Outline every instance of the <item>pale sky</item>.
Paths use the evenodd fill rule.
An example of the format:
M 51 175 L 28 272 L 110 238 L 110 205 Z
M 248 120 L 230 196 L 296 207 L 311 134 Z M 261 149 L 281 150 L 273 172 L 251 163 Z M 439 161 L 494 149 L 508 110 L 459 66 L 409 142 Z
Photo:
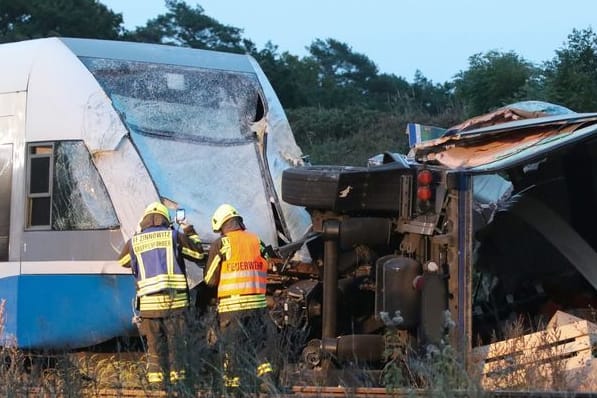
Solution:
M 538 64 L 553 59 L 556 50 L 563 47 L 573 29 L 596 28 L 597 0 L 542 1 L 534 0 L 358 0 L 305 0 L 295 1 L 273 0 L 204 0 L 185 2 L 191 6 L 201 5 L 207 15 L 223 24 L 243 29 L 243 37 L 252 40 L 260 50 L 268 40 L 278 46 L 279 52 L 288 52 L 301 57 L 308 54 L 305 48 L 314 40 L 332 38 L 345 43 L 354 51 L 365 55 L 378 66 L 379 72 L 393 74 L 412 82 L 417 69 L 435 83 L 442 83 L 452 79 L 455 74 L 468 68 L 468 57 L 494 49 L 502 52 L 513 51 L 527 60 Z M 123 13 L 125 27 L 130 30 L 143 25 L 148 20 L 166 12 L 163 0 L 99 0 L 115 12 Z

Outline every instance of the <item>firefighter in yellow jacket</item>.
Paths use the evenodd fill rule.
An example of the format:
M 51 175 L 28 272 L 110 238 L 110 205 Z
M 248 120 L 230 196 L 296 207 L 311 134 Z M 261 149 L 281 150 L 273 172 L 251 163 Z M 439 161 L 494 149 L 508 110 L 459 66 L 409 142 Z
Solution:
M 131 268 L 136 281 L 137 299 L 139 317 L 136 321 L 140 334 L 146 336 L 147 342 L 148 371 L 147 375 L 149 383 L 177 382 L 185 378 L 184 371 L 177 346 L 181 341 L 181 334 L 185 332 L 187 311 L 189 304 L 189 294 L 183 257 L 193 261 L 200 261 L 204 256 L 200 241 L 192 225 L 182 224 L 182 232 L 172 228 L 168 209 L 161 203 L 155 202 L 148 205 L 140 222 L 140 232 L 135 234 L 126 244 L 121 253 L 119 263 L 123 266 Z
M 217 309 L 222 340 L 225 347 L 224 372 L 224 387 L 257 386 L 268 380 L 272 372 L 272 367 L 267 358 L 268 317 L 266 307 L 266 287 L 268 264 L 265 258 L 265 248 L 258 236 L 246 230 L 243 220 L 235 208 L 228 204 L 221 204 L 214 213 L 211 220 L 213 231 L 222 235 L 211 244 L 204 279 L 208 286 L 217 287 Z

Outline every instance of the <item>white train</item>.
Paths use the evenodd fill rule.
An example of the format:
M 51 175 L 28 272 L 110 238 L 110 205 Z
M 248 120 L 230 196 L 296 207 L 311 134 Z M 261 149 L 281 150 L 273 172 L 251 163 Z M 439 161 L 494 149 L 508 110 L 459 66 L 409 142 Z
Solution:
M 243 213 L 247 226 L 274 247 L 301 237 L 309 228 L 310 218 L 304 209 L 283 203 L 279 198 L 282 170 L 302 163 L 301 154 L 276 95 L 256 61 L 249 56 L 150 44 L 82 39 L 48 38 L 0 45 L 0 267 L 0 300 L 4 301 L 2 339 L 27 349 L 83 348 L 134 332 L 131 322 L 134 283 L 129 270 L 120 268 L 116 261 L 120 249 L 135 230 L 145 205 L 158 199 L 172 208 L 183 208 L 203 240 L 209 241 L 213 236 L 208 218 L 221 202 L 232 203 Z

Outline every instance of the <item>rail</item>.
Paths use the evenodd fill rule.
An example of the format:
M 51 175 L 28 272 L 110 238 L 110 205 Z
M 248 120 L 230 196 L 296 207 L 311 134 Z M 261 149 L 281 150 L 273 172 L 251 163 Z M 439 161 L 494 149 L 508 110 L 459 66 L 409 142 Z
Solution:
M 384 388 L 354 388 L 307 386 L 295 386 L 289 391 L 273 394 L 254 394 L 254 398 L 278 397 L 283 398 L 310 397 L 327 398 L 340 397 L 363 398 L 387 397 L 398 398 L 407 397 L 411 398 L 434 397 L 438 395 L 438 391 L 413 389 L 394 389 L 390 391 Z M 595 397 L 595 392 L 572 392 L 568 391 L 562 392 L 538 391 L 475 391 L 458 390 L 454 391 L 439 391 L 439 396 L 445 397 L 464 398 L 474 397 L 493 398 L 583 398 Z M 199 391 L 195 393 L 160 390 L 151 391 L 139 389 L 106 389 L 83 391 L 83 397 L 104 398 L 112 397 L 127 398 L 145 397 L 150 398 L 193 397 L 200 398 L 215 397 L 212 391 Z M 43 397 L 48 396 L 48 390 L 33 388 L 27 391 L 25 396 Z M 51 396 L 61 397 L 60 394 Z

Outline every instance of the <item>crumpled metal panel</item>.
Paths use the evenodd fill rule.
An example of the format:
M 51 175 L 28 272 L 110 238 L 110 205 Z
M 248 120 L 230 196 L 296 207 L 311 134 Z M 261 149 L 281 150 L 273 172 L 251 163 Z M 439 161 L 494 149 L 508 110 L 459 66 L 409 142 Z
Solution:
M 511 182 L 497 174 L 483 174 L 473 176 L 473 224 L 474 232 L 491 222 L 496 211 L 501 206 L 509 199 L 513 191 L 513 186 Z
M 212 240 L 216 236 L 211 229 L 211 215 L 221 203 L 229 203 L 236 207 L 243 217 L 248 228 L 258 233 L 263 240 L 270 244 L 276 242 L 274 222 L 271 213 L 268 196 L 264 186 L 254 146 L 250 143 L 244 145 L 216 147 L 194 143 L 183 145 L 177 142 L 157 139 L 140 135 L 134 138 L 135 144 L 141 154 L 161 197 L 168 199 L 185 209 L 188 220 L 192 223 L 202 239 Z
M 137 229 L 142 210 L 146 206 L 148 201 L 160 200 L 146 168 L 129 138 L 127 136 L 115 151 L 96 152 L 93 157 L 96 166 L 108 191 L 118 217 L 123 235 L 128 239 Z M 122 249 L 118 246 L 117 250 Z M 123 268 L 129 272 L 130 270 Z
M 449 129 L 442 137 L 417 144 L 409 153 L 409 158 L 422 163 L 440 164 L 452 169 L 486 173 L 534 159 L 549 151 L 563 147 L 595 133 L 597 122 L 597 114 L 578 114 L 557 105 L 535 101 L 529 101 L 505 107 L 485 115 L 477 116 Z
M 264 120 L 267 134 L 267 155 L 268 165 L 281 208 L 284 215 L 284 219 L 292 241 L 298 240 L 311 229 L 311 218 L 307 211 L 302 207 L 291 205 L 281 200 L 282 184 L 282 175 L 285 168 L 305 165 L 302 158 L 302 151 L 296 143 L 284 110 L 270 83 L 257 63 L 253 58 L 249 58 L 252 64 L 265 96 L 267 108 Z M 310 261 L 308 252 L 304 246 L 303 250 L 299 251 L 297 260 Z
M 245 219 L 247 227 L 259 234 L 266 243 L 276 245 L 278 237 L 272 212 L 272 203 L 280 205 L 276 191 L 280 185 L 281 171 L 301 158 L 295 154 L 300 153 L 278 103 L 264 103 L 260 83 L 254 74 L 179 66 L 93 58 L 81 58 L 84 63 L 99 81 L 130 132 L 130 138 L 143 162 L 160 197 L 173 206 L 185 208 L 188 218 L 203 239 L 209 241 L 216 237 L 211 229 L 210 217 L 220 203 L 229 203 L 237 207 Z M 267 135 L 267 158 L 263 157 L 264 135 Z M 292 222 L 296 237 L 304 231 L 296 232 L 298 223 Z M 292 220 L 297 214 L 284 214 L 286 220 Z M 275 130 L 270 122 L 270 116 L 275 124 Z M 303 208 L 304 219 L 309 219 Z

